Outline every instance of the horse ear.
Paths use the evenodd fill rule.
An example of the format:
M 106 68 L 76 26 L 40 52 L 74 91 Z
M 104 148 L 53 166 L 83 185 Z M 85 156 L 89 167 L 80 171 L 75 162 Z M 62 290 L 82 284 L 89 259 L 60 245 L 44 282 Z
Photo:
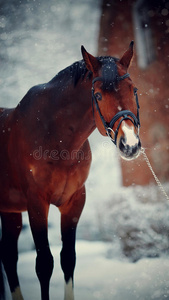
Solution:
M 128 49 L 123 55 L 121 59 L 120 58 L 119 63 L 125 67 L 127 70 L 131 62 L 133 55 L 133 51 L 134 41 L 131 41 L 131 42 Z
M 96 58 L 87 52 L 83 45 L 82 44 L 81 49 L 82 55 L 86 65 L 87 69 L 93 73 L 96 73 L 98 70 L 100 66 L 99 61 L 96 59 L 98 58 Z

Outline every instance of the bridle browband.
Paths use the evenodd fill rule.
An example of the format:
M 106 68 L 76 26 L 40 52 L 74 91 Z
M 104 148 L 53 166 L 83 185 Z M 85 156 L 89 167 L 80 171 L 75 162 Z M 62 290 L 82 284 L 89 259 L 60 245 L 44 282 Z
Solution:
M 106 134 L 111 138 L 112 142 L 116 145 L 116 142 L 118 133 L 121 123 L 125 120 L 130 120 L 134 125 L 137 129 L 139 134 L 140 121 L 139 114 L 139 107 L 140 109 L 137 92 L 137 88 L 134 88 L 134 93 L 136 101 L 137 109 L 137 116 L 135 116 L 135 114 L 129 110 L 124 110 L 120 111 L 113 117 L 109 123 L 105 121 L 105 120 L 102 114 L 101 113 L 98 103 L 98 101 L 94 93 L 94 83 L 97 81 L 103 81 L 103 78 L 101 77 L 97 77 L 93 79 L 92 84 L 92 103 L 93 115 L 94 113 L 94 103 L 96 107 L 96 109 L 99 113 L 100 117 L 106 131 Z M 130 76 L 129 73 L 127 73 L 122 76 L 118 76 L 116 81 L 120 81 L 125 79 L 129 77 Z M 120 118 L 122 118 L 119 123 L 114 133 L 113 128 L 115 124 Z M 114 139 L 112 138 L 111 133 L 112 131 L 114 134 Z

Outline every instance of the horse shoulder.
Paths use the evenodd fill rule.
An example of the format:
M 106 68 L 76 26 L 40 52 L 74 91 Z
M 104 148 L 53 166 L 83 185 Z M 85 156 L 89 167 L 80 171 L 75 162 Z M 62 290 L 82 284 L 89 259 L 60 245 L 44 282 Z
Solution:
M 1 164 L 0 173 L 0 189 L 1 193 L 0 198 L 1 198 L 0 205 L 0 210 L 9 212 L 13 211 L 17 212 L 22 211 L 26 209 L 25 200 L 22 192 L 18 189 L 17 184 L 17 172 L 15 168 L 11 168 L 14 162 L 16 168 L 15 161 L 15 143 L 11 145 L 10 137 L 11 139 L 11 134 L 13 130 L 13 116 L 15 109 L 10 109 L 0 108 L 0 142 L 1 146 L 0 155 L 0 166 Z

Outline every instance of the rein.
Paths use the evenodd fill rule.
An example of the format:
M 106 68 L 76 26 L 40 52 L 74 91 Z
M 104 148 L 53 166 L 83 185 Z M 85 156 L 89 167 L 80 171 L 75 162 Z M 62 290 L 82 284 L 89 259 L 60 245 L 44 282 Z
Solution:
M 106 121 L 101 113 L 98 103 L 98 101 L 95 95 L 94 91 L 94 83 L 97 81 L 103 81 L 103 78 L 101 77 L 97 77 L 93 79 L 92 84 L 92 104 L 93 116 L 94 114 L 94 103 L 96 107 L 96 111 L 98 111 L 102 122 L 106 131 L 106 134 L 111 138 L 112 142 L 116 145 L 116 142 L 119 129 L 122 122 L 127 119 L 131 121 L 138 130 L 139 133 L 140 122 L 139 113 L 139 107 L 140 109 L 137 92 L 137 88 L 134 88 L 134 93 L 136 101 L 137 109 L 137 116 L 129 110 L 124 110 L 120 111 L 113 117 L 109 123 L 107 122 Z M 120 81 L 125 79 L 129 77 L 130 76 L 129 73 L 127 73 L 122 76 L 117 77 L 117 81 Z M 122 118 L 119 123 L 117 128 L 115 132 L 114 132 L 113 128 L 115 124 L 120 118 Z M 112 131 L 114 135 L 114 139 L 112 138 L 111 133 Z M 99 92 L 100 96 L 102 95 Z
M 166 192 L 160 181 L 155 173 L 149 160 L 146 153 L 145 154 L 145 149 L 143 148 L 141 148 L 141 154 L 143 155 L 144 159 L 147 164 L 147 165 L 151 172 L 154 178 L 156 183 L 160 190 L 168 201 L 169 201 L 169 197 Z

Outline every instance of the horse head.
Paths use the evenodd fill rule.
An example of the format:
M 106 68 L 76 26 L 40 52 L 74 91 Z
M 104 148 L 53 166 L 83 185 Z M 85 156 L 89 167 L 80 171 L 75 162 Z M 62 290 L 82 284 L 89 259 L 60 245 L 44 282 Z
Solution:
M 132 81 L 128 72 L 127 72 L 133 56 L 133 46 L 134 42 L 132 41 L 128 49 L 120 59 L 114 58 L 109 56 L 103 57 L 95 57 L 88 53 L 82 45 L 82 55 L 88 70 L 93 73 L 92 90 L 92 101 L 95 123 L 100 133 L 105 136 L 105 135 L 109 136 L 118 149 L 122 158 L 129 160 L 138 157 L 141 147 L 139 135 L 140 120 L 139 117 L 139 105 L 138 101 L 137 90 Z

